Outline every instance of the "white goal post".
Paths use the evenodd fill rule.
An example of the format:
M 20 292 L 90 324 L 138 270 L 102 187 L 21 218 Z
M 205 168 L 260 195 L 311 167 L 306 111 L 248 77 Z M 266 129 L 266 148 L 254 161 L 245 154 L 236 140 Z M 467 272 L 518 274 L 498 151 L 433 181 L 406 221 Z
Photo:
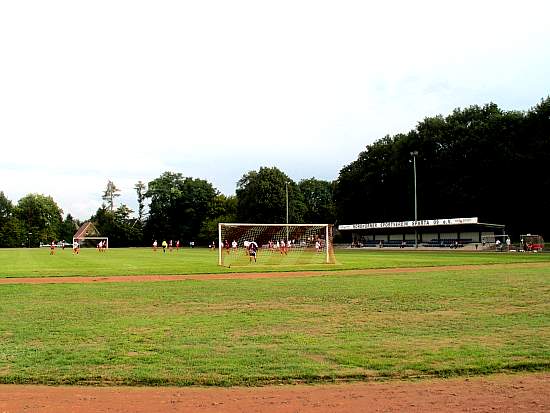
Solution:
M 506 234 L 489 234 L 487 235 L 482 235 L 481 240 L 482 247 L 481 245 L 482 250 L 499 251 L 497 252 L 510 251 L 510 236 Z
M 218 265 L 223 266 L 249 265 L 255 257 L 249 255 L 249 248 L 251 243 L 255 243 L 257 247 L 257 262 L 267 265 L 293 265 L 335 263 L 331 224 L 269 224 L 247 223 L 218 223 Z
M 106 242 L 105 247 L 107 250 L 109 246 L 109 238 L 107 237 L 91 237 L 83 236 L 85 237 L 73 238 L 73 245 L 76 239 L 77 243 L 78 242 L 81 247 L 86 247 L 90 246 L 86 242 L 86 241 L 90 240 L 90 242 L 91 246 L 95 248 L 99 243 L 101 240 Z

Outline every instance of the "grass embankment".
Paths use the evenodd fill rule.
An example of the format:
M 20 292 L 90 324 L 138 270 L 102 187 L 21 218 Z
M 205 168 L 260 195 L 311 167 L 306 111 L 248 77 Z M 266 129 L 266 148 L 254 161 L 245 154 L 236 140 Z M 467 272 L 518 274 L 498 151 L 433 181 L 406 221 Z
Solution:
M 550 369 L 550 267 L 461 270 L 360 276 L 327 275 L 322 277 L 186 281 L 107 284 L 0 285 L 0 383 L 165 385 L 256 385 L 287 382 L 323 382 L 336 380 L 481 374 L 505 371 Z

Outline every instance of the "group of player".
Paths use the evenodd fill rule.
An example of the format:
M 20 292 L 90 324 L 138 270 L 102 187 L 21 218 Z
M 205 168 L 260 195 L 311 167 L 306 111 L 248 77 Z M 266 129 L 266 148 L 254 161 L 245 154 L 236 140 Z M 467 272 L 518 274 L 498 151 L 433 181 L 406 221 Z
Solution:
M 97 245 L 96 247 L 99 253 L 100 252 L 105 252 L 107 249 L 107 240 L 101 240 Z
M 72 247 L 72 251 L 74 255 L 78 255 L 80 251 L 80 246 L 76 238 L 73 242 Z M 54 240 L 53 239 L 50 245 L 50 255 L 55 255 L 55 251 L 58 245 Z M 65 248 L 66 243 L 63 241 L 61 241 L 61 246 L 63 251 Z
M 289 250 L 295 246 L 295 240 L 289 240 L 285 242 L 285 240 L 270 240 L 264 248 L 267 248 L 271 251 L 279 251 L 281 255 L 288 255 Z M 235 255 L 238 254 L 238 242 L 235 240 L 232 241 L 231 246 L 227 240 L 227 238 L 222 245 L 228 255 L 232 250 Z M 256 253 L 258 246 L 256 242 L 252 241 L 244 241 L 243 244 L 245 253 L 249 256 L 250 246 L 252 243 L 255 245 L 254 249 L 254 253 Z M 323 248 L 323 244 L 321 239 L 316 239 L 314 244 L 316 252 L 321 252 Z
M 280 240 L 275 241 L 271 240 L 268 243 L 268 247 L 270 250 L 274 250 L 279 251 L 281 255 L 287 255 L 289 250 L 293 245 L 295 241 L 293 240 L 287 240 L 285 243 L 285 240 Z
M 269 249 L 272 250 L 280 251 L 281 255 L 287 255 L 290 249 L 295 247 L 297 241 L 293 240 L 288 240 L 286 241 L 283 240 L 279 241 L 269 241 L 268 246 Z M 323 247 L 321 240 L 317 239 L 315 242 L 315 248 L 317 252 L 321 251 Z M 303 247 L 307 244 L 303 242 L 299 247 Z
M 180 241 L 176 240 L 174 244 L 173 240 L 168 240 L 170 241 L 163 240 L 161 244 L 164 253 L 166 253 L 167 248 L 169 252 L 172 252 L 175 245 L 176 251 L 179 251 L 180 247 Z M 152 247 L 153 251 L 156 252 L 158 248 L 158 245 L 157 240 L 154 240 Z
M 245 254 L 249 257 L 249 261 L 257 262 L 257 258 L 258 244 L 254 241 L 244 241 L 243 243 Z M 230 247 L 229 241 L 226 239 L 223 244 L 224 249 L 226 250 L 226 254 L 230 254 L 232 248 L 234 254 L 238 254 L 238 244 L 236 240 L 233 240 Z

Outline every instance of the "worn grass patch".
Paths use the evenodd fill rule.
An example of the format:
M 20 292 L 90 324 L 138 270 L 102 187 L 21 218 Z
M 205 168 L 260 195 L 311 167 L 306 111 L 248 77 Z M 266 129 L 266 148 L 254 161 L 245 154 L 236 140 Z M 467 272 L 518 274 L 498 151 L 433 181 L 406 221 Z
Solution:
M 482 374 L 514 370 L 550 370 L 550 267 L 515 267 L 507 269 L 479 269 L 358 276 L 327 275 L 323 277 L 173 281 L 167 282 L 29 285 L 0 285 L 0 383 L 174 385 L 259 385 L 273 383 L 361 380 L 383 377 L 447 376 L 465 374 Z

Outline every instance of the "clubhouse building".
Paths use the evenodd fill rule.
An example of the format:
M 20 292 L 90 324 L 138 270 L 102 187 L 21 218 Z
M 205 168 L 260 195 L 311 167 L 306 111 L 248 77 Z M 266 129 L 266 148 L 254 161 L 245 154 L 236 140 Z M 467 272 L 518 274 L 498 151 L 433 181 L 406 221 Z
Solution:
M 477 217 L 457 218 L 435 219 L 412 221 L 382 222 L 361 224 L 339 225 L 337 229 L 344 234 L 349 233 L 344 237 L 348 239 L 351 232 L 352 247 L 413 247 L 417 246 L 428 247 L 452 247 L 457 248 L 467 246 L 474 248 L 481 247 L 485 240 L 505 235 L 505 226 L 498 224 L 480 223 Z

